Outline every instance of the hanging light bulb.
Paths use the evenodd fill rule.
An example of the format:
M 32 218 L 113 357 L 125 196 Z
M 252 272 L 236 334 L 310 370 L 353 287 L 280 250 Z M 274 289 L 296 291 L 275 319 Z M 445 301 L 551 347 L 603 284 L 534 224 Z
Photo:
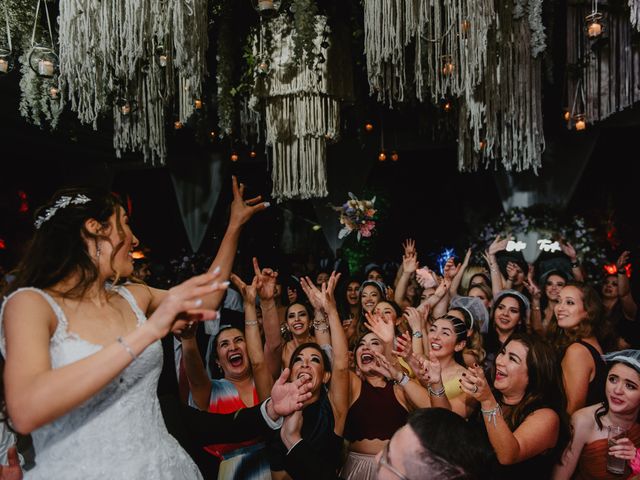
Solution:
M 239 155 L 235 152 L 233 152 L 230 157 L 230 160 L 233 162 L 237 162 L 239 158 Z
M 374 127 L 372 123 L 366 123 L 364 127 L 366 132 L 372 132 L 374 129 Z
M 215 140 L 217 133 L 213 130 L 212 129 L 209 133 L 209 137 L 211 141 Z
M 168 57 L 166 53 L 165 49 L 163 45 L 160 45 L 156 47 L 156 57 L 159 65 L 163 68 L 167 66 L 168 62 Z
M 566 122 L 569 122 L 571 119 L 571 113 L 568 108 L 566 109 L 564 109 L 563 118 Z
M 387 157 L 385 152 L 384 151 L 380 151 L 378 157 L 378 159 L 381 163 L 382 162 L 386 161 Z
M 461 30 L 463 34 L 467 34 L 471 28 L 471 24 L 470 20 L 466 19 L 462 21 L 461 26 Z
M 198 110 L 202 109 L 203 104 L 202 100 L 198 99 L 197 99 L 195 100 L 194 101 L 194 107 L 197 111 Z
M 486 147 L 486 139 L 485 141 L 484 139 L 479 142 L 479 151 L 483 151 Z
M 582 131 L 586 129 L 586 116 L 583 114 L 578 114 L 574 116 L 574 122 L 575 130 L 578 131 Z
M 603 27 L 601 23 L 602 18 L 602 14 L 596 11 L 595 11 L 585 17 L 587 24 L 587 34 L 589 38 L 595 38 L 601 35 L 603 30 Z
M 175 130 L 179 130 L 183 128 L 183 126 L 184 126 L 182 122 L 178 120 L 177 119 L 174 123 L 174 128 Z
M 257 156 L 257 155 L 256 151 L 252 150 L 249 154 L 251 158 L 256 158 Z
M 393 162 L 397 162 L 399 160 L 399 156 L 397 152 L 392 150 L 391 159 Z

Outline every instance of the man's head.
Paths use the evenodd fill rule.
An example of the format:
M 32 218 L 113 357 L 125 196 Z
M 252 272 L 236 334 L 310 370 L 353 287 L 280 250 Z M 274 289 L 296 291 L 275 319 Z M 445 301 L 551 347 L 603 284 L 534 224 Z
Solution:
M 476 431 L 471 428 L 463 418 L 452 412 L 441 408 L 418 409 L 409 415 L 407 424 L 396 432 L 383 451 L 377 455 L 378 469 L 378 480 L 415 480 L 423 478 L 436 478 L 440 480 L 468 480 L 484 478 L 489 474 L 489 468 L 491 451 L 486 441 Z

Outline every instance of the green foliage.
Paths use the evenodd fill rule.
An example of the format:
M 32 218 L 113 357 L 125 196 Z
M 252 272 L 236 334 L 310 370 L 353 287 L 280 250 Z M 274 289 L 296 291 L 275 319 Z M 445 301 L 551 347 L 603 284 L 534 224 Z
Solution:
M 315 0 L 292 0 L 293 20 L 294 30 L 294 53 L 295 57 L 299 62 L 304 58 L 309 68 L 314 69 L 316 57 L 314 42 L 316 35 L 316 20 L 315 18 L 318 13 L 318 7 Z

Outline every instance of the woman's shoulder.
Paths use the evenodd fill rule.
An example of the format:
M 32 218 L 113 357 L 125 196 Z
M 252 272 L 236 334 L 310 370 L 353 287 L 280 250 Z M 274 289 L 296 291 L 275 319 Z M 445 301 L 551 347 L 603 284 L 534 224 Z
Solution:
M 577 410 L 571 415 L 571 419 L 572 425 L 576 428 L 591 427 L 595 425 L 595 414 L 597 410 L 601 407 L 600 403 L 592 405 Z

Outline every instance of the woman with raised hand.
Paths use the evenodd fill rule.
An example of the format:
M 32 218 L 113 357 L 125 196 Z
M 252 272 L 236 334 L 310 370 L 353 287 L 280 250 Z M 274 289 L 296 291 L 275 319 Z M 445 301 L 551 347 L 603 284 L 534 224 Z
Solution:
M 629 260 L 630 251 L 623 251 L 616 261 L 616 275 L 607 275 L 604 279 L 601 289 L 601 296 L 604 309 L 604 316 L 607 322 L 611 325 L 614 335 L 612 343 L 617 343 L 614 348 L 624 348 L 640 346 L 640 330 L 636 321 L 638 307 L 632 295 L 630 283 L 625 267 Z
M 602 402 L 604 398 L 604 387 L 606 380 L 606 366 L 601 357 L 603 353 L 598 337 L 599 329 L 599 324 L 602 320 L 602 303 L 597 293 L 592 287 L 580 282 L 569 282 L 560 292 L 558 302 L 555 307 L 555 317 L 558 325 L 552 324 L 552 333 L 554 328 L 559 330 L 552 334 L 557 349 L 562 352 L 562 372 L 567 398 L 567 411 L 570 415 L 582 407 Z
M 403 245 L 404 249 L 403 259 L 400 269 L 399 267 L 394 296 L 394 300 L 400 307 L 403 310 L 408 307 L 412 307 L 417 306 L 419 298 L 419 286 L 415 278 L 415 273 L 419 264 L 417 260 L 417 253 L 415 249 L 415 242 L 409 238 Z
M 330 333 L 332 360 L 327 356 L 327 350 L 316 343 L 308 343 L 300 345 L 293 352 L 290 361 L 291 369 L 290 380 L 295 381 L 305 381 L 311 385 L 311 398 L 305 402 L 302 411 L 304 422 L 302 429 L 302 437 L 318 454 L 321 459 L 335 471 L 339 468 L 343 442 L 342 438 L 349 401 L 348 347 L 333 293 L 340 276 L 333 271 L 328 282 L 318 289 L 309 278 L 301 278 L 301 286 L 309 298 L 321 307 L 322 318 L 317 325 Z M 281 439 L 277 438 L 269 447 L 270 459 L 273 478 L 277 480 L 289 478 L 285 470 L 285 458 L 287 451 Z
M 154 289 L 142 284 L 122 283 L 121 279 L 130 277 L 134 268 L 131 252 L 139 242 L 129 227 L 127 214 L 118 197 L 99 188 L 74 188 L 57 192 L 47 205 L 37 211 L 36 231 L 11 284 L 0 313 L 0 347 L 6 359 L 5 373 L 6 403 L 14 428 L 21 433 L 31 433 L 38 463 L 27 475 L 32 479 L 96 478 L 106 472 L 113 478 L 200 479 L 198 468 L 167 431 L 161 415 L 156 389 L 162 362 L 162 351 L 159 340 L 171 331 L 180 332 L 192 322 L 213 319 L 227 284 L 221 281 L 229 274 L 241 227 L 258 211 L 268 207 L 258 197 L 245 201 L 242 197 L 244 188 L 234 177 L 231 215 L 227 231 L 209 272 L 192 278 L 169 290 Z M 139 449 L 152 440 L 154 448 Z
M 613 457 L 629 462 L 635 460 L 640 444 L 640 426 L 637 421 L 640 410 L 640 350 L 625 350 L 606 354 L 605 358 L 608 364 L 608 369 L 604 401 L 578 410 L 572 415 L 573 437 L 566 449 L 561 461 L 554 470 L 553 480 L 561 480 L 573 478 L 584 480 L 588 479 L 599 480 L 621 478 L 628 478 L 631 472 L 628 465 L 624 465 L 624 473 L 616 474 L 607 471 L 608 458 Z M 612 445 L 608 440 L 609 427 L 613 426 L 621 427 L 627 432 Z M 640 473 L 640 469 L 636 468 L 633 473 Z
M 539 337 L 525 333 L 514 333 L 507 340 L 495 361 L 496 376 L 492 386 L 487 380 L 480 366 L 469 368 L 461 380 L 462 390 L 480 403 L 483 426 L 496 455 L 497 463 L 492 479 L 550 479 L 552 468 L 558 460 L 569 438 L 568 422 L 565 420 L 563 386 L 557 366 L 558 358 L 553 347 Z
M 411 380 L 399 364 L 392 352 L 395 333 L 394 321 L 378 309 L 373 315 L 368 313 L 366 326 L 371 330 L 359 339 L 354 351 L 356 373 L 350 371 L 350 399 L 344 434 L 345 439 L 349 441 L 348 454 L 340 474 L 343 479 L 375 479 L 377 474 L 377 466 L 375 457 L 385 446 L 395 432 L 405 424 L 408 411 L 429 406 L 428 395 L 425 389 L 415 380 Z

